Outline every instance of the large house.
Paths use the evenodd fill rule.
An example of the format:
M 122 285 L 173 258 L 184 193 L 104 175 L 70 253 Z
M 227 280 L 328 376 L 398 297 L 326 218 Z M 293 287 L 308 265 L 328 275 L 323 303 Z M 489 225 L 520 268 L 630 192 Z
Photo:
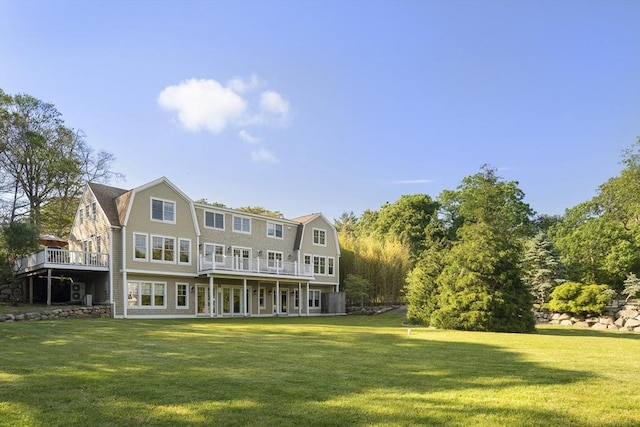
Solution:
M 304 316 L 344 313 L 344 297 L 339 288 L 339 266 L 340 254 L 336 231 L 332 224 L 320 213 L 292 219 L 278 218 L 195 202 L 164 177 L 129 191 L 91 182 L 86 187 L 68 239 L 68 248 L 49 247 L 23 260 L 17 273 L 26 278 L 26 292 L 31 300 L 46 297 L 47 301 L 81 301 L 87 304 L 109 304 L 114 318 L 154 318 L 249 316 Z

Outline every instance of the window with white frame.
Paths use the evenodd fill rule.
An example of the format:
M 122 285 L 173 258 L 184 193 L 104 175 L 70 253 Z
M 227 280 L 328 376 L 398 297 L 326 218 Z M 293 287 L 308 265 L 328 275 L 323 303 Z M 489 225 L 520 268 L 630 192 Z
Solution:
M 79 209 L 79 215 L 78 213 L 79 219 L 79 223 L 81 226 L 84 222 L 84 211 L 83 209 Z
M 189 287 L 189 283 L 176 283 L 176 308 L 181 309 L 188 308 Z
M 134 233 L 134 239 L 133 237 L 134 245 L 134 259 L 143 261 L 147 261 L 148 241 L 148 236 L 145 234 Z
M 96 236 L 96 252 L 101 253 L 102 251 L 102 240 L 101 236 Z
M 93 241 L 89 239 L 88 240 L 84 240 L 82 243 L 82 248 L 83 252 L 93 252 Z
M 251 219 L 247 217 L 237 216 L 233 215 L 233 231 L 236 232 L 250 234 L 251 232 Z
M 293 305 L 295 309 L 299 308 L 299 290 L 297 289 L 295 289 L 292 291 L 293 295 L 294 305 Z
M 265 309 L 266 307 L 266 289 L 261 287 L 260 289 L 259 287 L 259 305 L 260 309 Z
M 157 221 L 172 223 L 176 223 L 175 210 L 175 202 L 151 198 L 151 219 Z
M 320 290 L 309 290 L 309 299 L 308 297 L 309 303 L 309 308 L 320 308 L 320 294 L 321 294 Z
M 128 307 L 149 308 L 166 308 L 166 283 L 160 282 L 155 282 L 133 281 L 128 283 Z
M 274 223 L 268 222 L 267 225 L 267 236 L 282 239 L 283 237 L 283 225 L 281 224 Z
M 270 269 L 282 268 L 283 264 L 283 252 L 269 251 L 267 253 L 268 265 Z
M 152 261 L 168 262 L 175 263 L 175 238 L 158 236 L 152 236 Z
M 326 231 L 327 230 L 314 228 L 313 231 L 313 244 L 315 245 L 326 246 Z
M 332 257 L 327 257 L 327 274 L 331 276 L 334 276 L 335 274 L 335 269 L 334 265 L 335 263 L 335 259 Z
M 191 240 L 187 239 L 179 239 L 178 241 L 179 253 L 178 262 L 181 264 L 191 264 Z
M 97 215 L 97 207 L 96 202 L 92 202 L 91 205 L 91 217 L 94 221 L 96 219 Z
M 305 254 L 303 258 L 304 268 L 304 273 L 307 274 L 311 273 L 312 271 L 312 256 L 307 254 Z
M 216 244 L 205 243 L 204 246 L 205 251 L 204 255 L 207 262 L 214 262 L 218 264 L 224 263 L 224 246 Z
M 314 274 L 326 275 L 326 258 L 321 256 L 317 256 L 313 255 Z
M 85 216 L 88 220 L 90 217 L 90 205 L 88 204 L 86 205 L 85 206 Z
M 205 211 L 205 227 L 217 229 L 224 230 L 224 214 L 222 213 L 210 211 Z

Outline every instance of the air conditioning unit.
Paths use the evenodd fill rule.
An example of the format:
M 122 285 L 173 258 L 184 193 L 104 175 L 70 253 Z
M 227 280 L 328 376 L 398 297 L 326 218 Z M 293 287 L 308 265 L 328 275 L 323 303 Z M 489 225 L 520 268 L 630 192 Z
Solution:
M 75 282 L 71 284 L 71 288 L 70 299 L 73 302 L 82 302 L 84 298 L 85 294 L 85 284 L 83 283 L 77 283 Z

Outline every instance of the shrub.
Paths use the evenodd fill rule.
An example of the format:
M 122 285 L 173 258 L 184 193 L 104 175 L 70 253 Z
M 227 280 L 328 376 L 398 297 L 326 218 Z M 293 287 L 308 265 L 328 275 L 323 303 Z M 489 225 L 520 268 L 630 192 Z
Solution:
M 601 285 L 591 284 L 587 285 L 575 282 L 567 282 L 557 287 L 551 294 L 551 298 L 546 307 L 552 311 L 561 312 L 565 312 L 578 315 L 592 314 L 599 315 L 603 313 L 610 298 L 606 291 L 609 289 L 607 285 Z

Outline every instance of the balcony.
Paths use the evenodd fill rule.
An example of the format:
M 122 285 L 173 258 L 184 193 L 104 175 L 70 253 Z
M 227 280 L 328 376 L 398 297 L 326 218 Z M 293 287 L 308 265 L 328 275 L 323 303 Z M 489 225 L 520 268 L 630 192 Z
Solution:
M 46 248 L 21 259 L 16 262 L 16 273 L 21 274 L 43 269 L 53 268 L 75 270 L 108 271 L 109 263 L 109 258 L 108 254 L 80 251 L 74 251 L 56 248 Z
M 217 255 L 201 255 L 199 262 L 199 274 L 207 274 L 217 272 L 231 273 L 235 275 L 244 275 L 281 276 L 287 276 L 302 277 L 310 279 L 314 279 L 313 266 L 307 265 L 301 265 L 296 262 L 288 262 L 268 260 L 263 258 L 248 258 Z

